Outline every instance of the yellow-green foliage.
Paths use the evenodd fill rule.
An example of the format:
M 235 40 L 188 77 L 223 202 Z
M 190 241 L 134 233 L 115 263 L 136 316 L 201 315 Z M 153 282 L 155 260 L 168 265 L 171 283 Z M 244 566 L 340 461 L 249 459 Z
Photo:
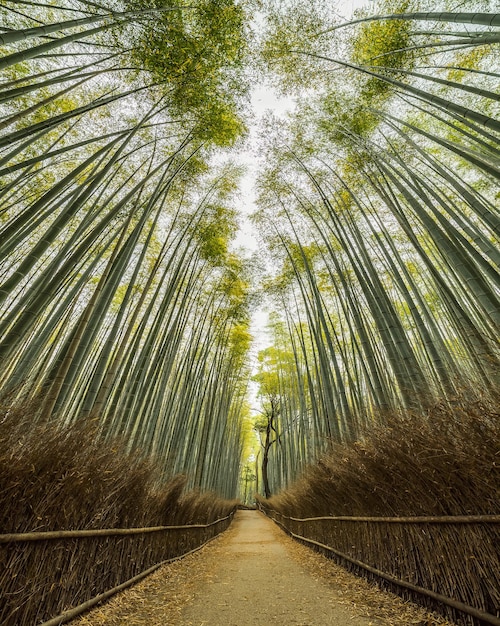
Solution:
M 384 73 L 384 68 L 390 68 L 390 70 L 396 70 L 400 68 L 410 68 L 413 64 L 413 52 L 406 49 L 411 46 L 411 22 L 402 20 L 389 20 L 367 22 L 361 26 L 360 31 L 353 43 L 352 52 L 352 59 L 354 63 L 367 67 L 375 71 Z M 375 78 L 369 78 L 362 89 L 361 96 L 364 100 L 368 101 L 374 98 L 383 98 L 387 96 L 391 88 L 387 83 Z M 387 75 L 392 78 L 402 78 L 398 72 L 390 71 Z M 403 12 L 407 3 L 404 3 L 393 12 Z
M 353 44 L 353 61 L 361 65 L 397 68 L 405 65 L 409 59 L 409 53 L 403 49 L 410 45 L 410 22 L 402 20 L 388 20 L 386 21 L 374 21 L 363 24 L 358 35 Z
M 161 12 L 140 31 L 132 52 L 134 63 L 150 72 L 155 83 L 162 85 L 167 93 L 172 110 L 177 114 L 191 113 L 197 120 L 199 133 L 202 139 L 211 141 L 218 145 L 231 145 L 244 131 L 244 124 L 238 110 L 240 97 L 246 90 L 246 84 L 241 75 L 241 69 L 248 45 L 245 30 L 246 14 L 242 6 L 232 0 L 201 0 L 188 7 L 181 3 L 169 2 L 166 6 L 180 9 L 172 11 Z M 152 7 L 142 0 L 135 0 L 129 4 L 134 8 Z M 164 8 L 166 3 L 159 0 L 155 4 Z
M 448 72 L 447 76 L 449 80 L 461 82 L 467 74 L 465 70 L 469 69 L 476 70 L 480 69 L 482 63 L 493 51 L 487 46 L 479 46 L 470 50 L 457 54 L 457 56 L 452 63 L 453 67 Z

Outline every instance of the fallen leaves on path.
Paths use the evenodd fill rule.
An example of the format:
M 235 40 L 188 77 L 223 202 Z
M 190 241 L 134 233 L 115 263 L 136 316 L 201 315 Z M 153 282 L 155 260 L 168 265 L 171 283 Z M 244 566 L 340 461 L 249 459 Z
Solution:
M 201 587 L 209 585 L 220 562 L 224 548 L 234 529 L 230 529 L 198 552 L 172 564 L 164 566 L 133 587 L 119 594 L 100 607 L 71 622 L 72 626 L 176 626 L 190 626 L 190 622 L 183 619 L 183 609 L 190 604 Z M 453 626 L 450 622 L 388 592 L 380 590 L 377 586 L 348 572 L 327 558 L 292 540 L 283 533 L 279 533 L 279 541 L 284 543 L 289 554 L 316 578 L 334 588 L 338 594 L 338 602 L 353 609 L 361 617 L 367 618 L 373 626 Z
M 453 623 L 411 602 L 406 601 L 394 594 L 381 589 L 375 584 L 368 581 L 349 572 L 328 558 L 295 541 L 290 540 L 292 544 L 289 553 L 316 577 L 336 589 L 338 594 L 338 603 L 355 608 L 359 615 L 373 620 L 373 626 L 454 626 Z

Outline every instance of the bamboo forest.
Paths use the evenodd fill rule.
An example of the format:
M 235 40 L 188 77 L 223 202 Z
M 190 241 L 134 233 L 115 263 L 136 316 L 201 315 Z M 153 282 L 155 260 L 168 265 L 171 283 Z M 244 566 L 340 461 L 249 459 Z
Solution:
M 496 0 L 192 0 L 3 0 L 0 4 L 0 514 L 0 625 L 64 624 L 57 616 L 161 563 L 194 549 L 226 529 L 236 510 L 257 508 L 276 523 L 362 577 L 365 567 L 408 584 L 402 596 L 416 602 L 411 585 L 433 591 L 422 604 L 436 611 L 436 596 L 455 599 L 440 614 L 458 625 L 500 624 L 500 340 L 500 107 L 500 8 Z M 58 551 L 45 533 L 161 528 L 173 535 L 85 540 Z M 402 531 L 391 518 L 457 518 L 458 527 L 434 523 L 424 549 L 421 526 Z M 341 516 L 367 520 L 347 527 L 303 521 Z M 373 530 L 367 519 L 388 520 Z

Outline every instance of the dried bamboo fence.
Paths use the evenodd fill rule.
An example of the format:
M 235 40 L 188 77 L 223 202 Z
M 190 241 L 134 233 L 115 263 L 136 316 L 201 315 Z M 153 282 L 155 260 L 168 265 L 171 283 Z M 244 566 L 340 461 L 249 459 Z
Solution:
M 298 518 L 286 516 L 260 502 L 260 509 L 293 537 L 334 559 L 349 570 L 381 583 L 390 590 L 439 612 L 455 622 L 469 626 L 488 624 L 500 626 L 500 515 L 392 517 L 353 517 L 349 516 Z
M 235 511 L 229 515 L 206 524 L 199 524 L 122 529 L 124 528 L 69 531 L 36 532 L 0 535 L 0 625 L 5 626 L 54 626 L 64 623 L 118 591 L 136 582 L 165 563 L 181 557 L 197 549 L 228 528 Z

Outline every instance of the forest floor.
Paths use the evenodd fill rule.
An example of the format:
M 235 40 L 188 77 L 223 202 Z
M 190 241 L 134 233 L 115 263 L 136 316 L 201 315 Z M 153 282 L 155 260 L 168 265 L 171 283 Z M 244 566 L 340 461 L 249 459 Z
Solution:
M 351 574 L 325 557 L 292 540 L 258 511 L 238 511 L 231 528 L 198 552 L 170 565 L 162 567 L 148 578 L 73 622 L 73 626 L 349 626 L 443 626 L 450 623 Z

